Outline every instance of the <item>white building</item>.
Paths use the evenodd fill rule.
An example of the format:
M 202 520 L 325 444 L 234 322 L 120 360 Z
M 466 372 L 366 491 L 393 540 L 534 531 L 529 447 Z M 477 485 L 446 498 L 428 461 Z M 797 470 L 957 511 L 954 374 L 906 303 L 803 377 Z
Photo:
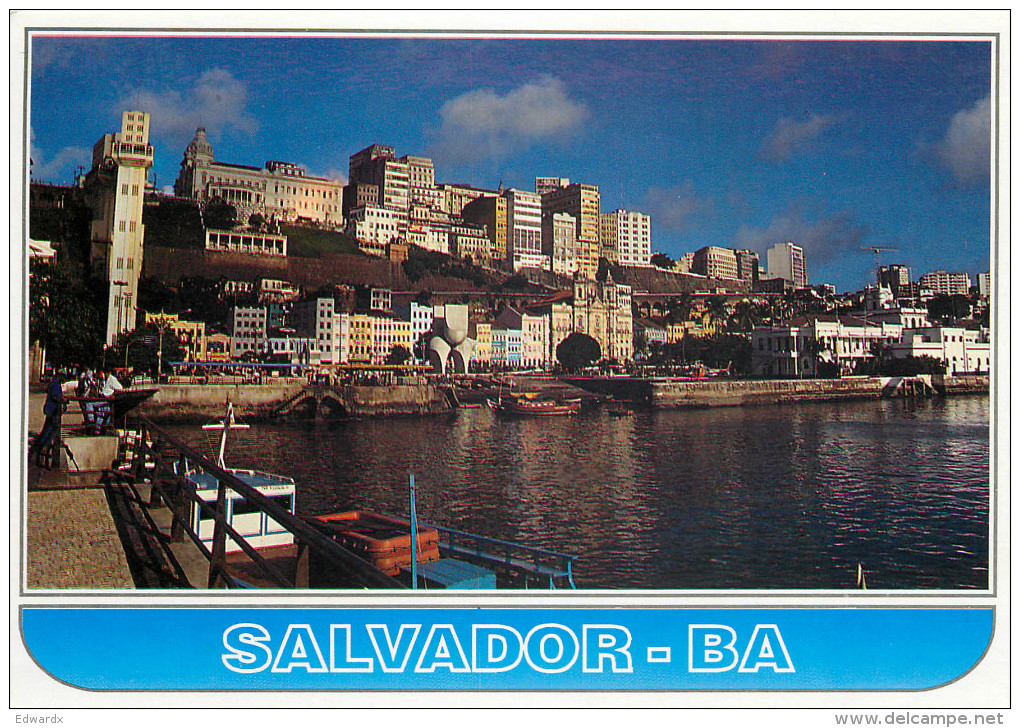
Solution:
M 304 219 L 330 225 L 342 225 L 343 182 L 308 175 L 303 167 L 289 162 L 267 161 L 264 168 L 215 162 L 212 147 L 205 134 L 205 129 L 200 127 L 185 152 L 174 188 L 175 195 L 205 202 L 217 196 L 238 209 L 238 221 L 244 223 L 251 214 L 260 214 L 266 219 L 289 221 Z
M 206 228 L 205 250 L 246 253 L 256 255 L 285 257 L 287 253 L 287 236 L 246 231 L 234 231 L 216 230 Z
M 795 289 L 807 287 L 806 262 L 803 249 L 791 242 L 777 243 L 767 250 L 767 260 L 768 278 L 777 278 L 785 280 L 791 283 Z
M 987 272 L 978 274 L 978 290 L 979 294 L 982 298 L 987 300 L 991 297 L 992 289 L 992 280 L 990 272 Z
M 394 314 L 403 320 L 410 323 L 413 360 L 417 363 L 425 362 L 424 350 L 428 343 L 428 335 L 433 331 L 433 308 L 429 306 L 423 306 L 413 301 L 406 305 L 394 307 Z M 418 346 L 420 341 L 424 341 L 424 346 Z
M 623 266 L 644 267 L 651 267 L 650 216 L 637 212 L 631 212 L 622 209 L 601 215 L 600 242 L 604 257 Z
M 970 279 L 967 273 L 953 273 L 942 270 L 938 270 L 922 275 L 919 281 L 921 287 L 930 289 L 935 295 L 968 295 L 970 290 Z
M 347 226 L 347 232 L 355 237 L 364 252 L 380 256 L 384 254 L 386 244 L 404 238 L 407 232 L 407 212 L 378 206 L 364 206 L 350 210 Z
M 267 311 L 265 307 L 234 307 L 231 322 L 231 359 L 237 359 L 249 352 L 258 353 L 267 351 L 268 347 Z
M 543 216 L 543 255 L 550 263 L 552 272 L 563 275 L 572 275 L 579 270 L 578 255 L 579 251 L 576 238 L 576 221 L 574 217 L 564 212 L 548 213 Z
M 509 189 L 503 195 L 507 201 L 507 228 L 508 256 L 512 262 L 514 271 L 525 267 L 532 268 L 549 268 L 542 254 L 542 198 L 538 194 L 514 189 Z
M 691 272 L 709 277 L 732 280 L 740 280 L 736 251 L 716 246 L 706 246 L 694 252 L 690 268 Z
M 927 356 L 941 360 L 945 363 L 947 376 L 965 373 L 988 373 L 990 369 L 990 343 L 987 336 L 980 331 L 951 327 L 928 327 L 919 329 L 905 330 L 902 334 L 900 340 L 889 347 L 894 357 L 901 358 Z
M 105 135 L 93 146 L 92 167 L 84 182 L 87 200 L 93 212 L 90 231 L 92 267 L 96 271 L 102 271 L 108 283 L 105 342 L 112 345 L 120 333 L 134 329 L 139 277 L 142 269 L 144 233 L 142 215 L 147 172 L 153 163 L 153 147 L 148 143 L 150 115 L 140 111 L 124 111 L 122 115 L 121 132 Z
M 851 374 L 858 363 L 873 358 L 873 347 L 890 345 L 899 340 L 903 328 L 898 324 L 872 322 L 853 316 L 838 316 L 831 313 L 795 318 L 786 326 L 756 328 L 751 333 L 753 375 L 760 377 L 797 378 L 816 376 L 820 361 L 832 364 L 840 374 Z

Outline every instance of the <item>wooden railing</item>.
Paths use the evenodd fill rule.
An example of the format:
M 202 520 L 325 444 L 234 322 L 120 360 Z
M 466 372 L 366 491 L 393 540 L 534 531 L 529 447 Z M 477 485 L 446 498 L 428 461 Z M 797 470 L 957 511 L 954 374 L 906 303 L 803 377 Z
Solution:
M 308 570 L 310 552 L 314 551 L 317 561 L 342 573 L 350 574 L 355 581 L 351 586 L 398 589 L 408 588 L 391 577 L 382 573 L 228 471 L 221 468 L 213 461 L 170 435 L 147 419 L 141 417 L 137 439 L 133 445 L 131 472 L 136 483 L 148 478 L 151 484 L 150 508 L 162 502 L 171 509 L 173 516 L 170 532 L 170 542 L 182 542 L 187 536 L 209 561 L 208 588 L 234 588 L 246 586 L 231 574 L 227 567 L 226 550 L 227 538 L 232 539 L 271 583 L 280 588 L 304 588 L 309 585 Z M 292 534 L 297 545 L 297 563 L 293 579 L 281 573 L 269 561 L 227 522 L 227 490 L 240 494 L 253 508 L 262 512 Z M 184 477 L 183 466 L 174 471 L 173 462 L 183 465 L 185 459 L 219 480 L 216 503 L 207 503 L 197 495 L 195 484 Z M 214 522 L 212 548 L 207 546 L 192 526 L 191 519 L 194 507 L 211 516 Z M 176 451 L 169 461 L 164 451 Z

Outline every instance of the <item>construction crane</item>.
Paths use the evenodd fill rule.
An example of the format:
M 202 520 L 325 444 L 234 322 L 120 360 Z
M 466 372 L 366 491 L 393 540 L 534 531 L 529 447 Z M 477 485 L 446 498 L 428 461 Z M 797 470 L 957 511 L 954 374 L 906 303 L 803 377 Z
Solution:
M 879 277 L 879 272 L 880 268 L 879 263 L 879 256 L 880 252 L 899 252 L 898 249 L 869 246 L 863 246 L 859 249 L 873 252 L 875 256 L 875 277 L 876 284 L 881 284 Z

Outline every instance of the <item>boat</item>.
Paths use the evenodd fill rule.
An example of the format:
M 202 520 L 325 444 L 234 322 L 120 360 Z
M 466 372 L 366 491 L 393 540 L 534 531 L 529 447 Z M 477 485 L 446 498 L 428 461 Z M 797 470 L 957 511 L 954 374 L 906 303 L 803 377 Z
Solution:
M 567 415 L 576 414 L 581 408 L 581 398 L 557 399 L 544 397 L 539 393 L 523 393 L 502 396 L 495 400 L 488 400 L 489 404 L 494 410 L 505 414 L 520 415 Z
M 228 402 L 223 422 L 202 426 L 207 430 L 221 430 L 217 464 L 221 468 L 275 502 L 291 514 L 295 513 L 296 484 L 292 478 L 258 470 L 227 467 L 224 461 L 228 431 L 234 429 L 248 429 L 248 425 L 235 422 L 233 406 Z M 226 492 L 227 521 L 253 548 L 262 549 L 294 545 L 294 535 L 257 507 L 249 504 L 243 496 L 227 487 Z M 214 506 L 218 496 L 219 480 L 214 474 L 194 465 L 185 458 L 182 462 L 179 474 L 195 487 L 196 495 L 207 504 Z M 194 503 L 190 518 L 191 526 L 205 546 L 212 549 L 215 522 L 212 508 L 204 509 Z M 241 547 L 229 536 L 226 541 L 226 553 L 241 552 Z M 174 471 L 178 471 L 178 463 L 174 463 Z

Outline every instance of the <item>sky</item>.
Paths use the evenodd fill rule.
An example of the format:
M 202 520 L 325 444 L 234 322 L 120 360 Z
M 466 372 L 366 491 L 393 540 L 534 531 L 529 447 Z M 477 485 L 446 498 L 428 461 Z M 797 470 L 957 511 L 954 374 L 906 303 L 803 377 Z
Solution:
M 30 46 L 28 132 L 33 180 L 70 185 L 79 166 L 90 167 L 92 145 L 105 133 L 119 131 L 122 110 L 149 111 L 156 187 L 171 189 L 186 147 L 200 125 L 206 129 L 217 161 L 260 167 L 269 159 L 299 163 L 311 174 L 346 181 L 349 156 L 373 143 L 394 146 L 397 153 L 432 157 L 437 181 L 493 189 L 500 185 L 533 191 L 537 176 L 554 176 L 600 186 L 602 212 L 624 209 L 651 215 L 652 250 L 675 258 L 710 244 L 762 253 L 774 243 L 792 241 L 805 249 L 809 281 L 851 292 L 874 280 L 876 264 L 907 264 L 914 279 L 938 269 L 976 274 L 990 270 L 991 199 L 990 166 L 993 47 L 987 38 L 849 40 L 835 35 L 808 39 L 599 36 L 584 38 L 346 35 L 116 34 L 88 35 L 34 34 Z

